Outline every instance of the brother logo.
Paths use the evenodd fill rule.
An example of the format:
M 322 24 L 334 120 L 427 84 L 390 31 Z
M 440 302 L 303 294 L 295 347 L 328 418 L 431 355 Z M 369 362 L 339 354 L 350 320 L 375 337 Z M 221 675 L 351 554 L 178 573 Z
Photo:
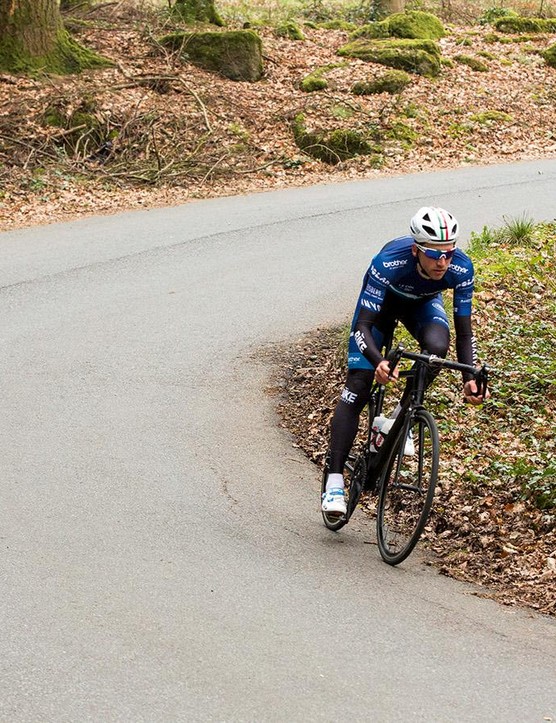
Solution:
M 400 260 L 395 260 L 388 262 L 383 262 L 383 267 L 386 268 L 390 268 L 395 267 L 404 266 L 408 263 L 406 259 L 398 259 Z

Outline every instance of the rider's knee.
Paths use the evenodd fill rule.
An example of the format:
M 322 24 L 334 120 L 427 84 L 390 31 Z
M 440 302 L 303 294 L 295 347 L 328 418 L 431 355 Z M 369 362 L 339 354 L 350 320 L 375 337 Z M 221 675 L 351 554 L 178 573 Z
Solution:
M 443 358 L 447 356 L 450 340 L 449 330 L 440 325 L 435 324 L 430 326 L 423 335 L 421 342 L 421 346 L 429 353 Z
M 360 411 L 368 401 L 371 387 L 374 375 L 374 372 L 369 370 L 351 370 L 348 374 L 345 385 L 341 394 L 340 401 Z

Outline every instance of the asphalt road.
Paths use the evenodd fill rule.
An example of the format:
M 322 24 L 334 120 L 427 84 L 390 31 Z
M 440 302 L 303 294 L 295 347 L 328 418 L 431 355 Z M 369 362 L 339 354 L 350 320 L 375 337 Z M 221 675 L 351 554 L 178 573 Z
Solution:
M 526 213 L 540 220 L 555 217 L 556 160 L 317 187 L 195 203 L 0 234 L 1 391 L 0 442 L 0 720 L 7 721 L 489 721 L 520 722 L 556 720 L 556 622 L 476 596 L 477 589 L 446 579 L 424 565 L 417 552 L 397 569 L 383 564 L 371 543 L 371 528 L 360 516 L 338 535 L 324 529 L 318 509 L 319 473 L 292 445 L 276 423 L 272 400 L 263 391 L 271 370 L 267 353 L 271 345 L 295 339 L 308 330 L 348 319 L 368 260 L 384 241 L 405 231 L 408 218 L 422 204 L 449 207 L 468 232 Z

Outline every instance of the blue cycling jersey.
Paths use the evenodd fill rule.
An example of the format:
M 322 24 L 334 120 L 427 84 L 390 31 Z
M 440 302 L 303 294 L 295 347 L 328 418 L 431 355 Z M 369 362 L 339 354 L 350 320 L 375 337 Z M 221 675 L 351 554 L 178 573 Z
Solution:
M 455 250 L 448 265 L 443 263 L 439 279 L 427 278 L 413 253 L 414 240 L 410 235 L 389 241 L 373 259 L 365 275 L 355 311 L 348 346 L 348 373 L 346 383 L 332 421 L 329 451 L 329 471 L 340 476 L 357 431 L 359 415 L 368 400 L 375 371 L 385 360 L 383 356 L 385 341 L 395 329 L 396 323 L 400 322 L 419 344 L 421 350 L 443 357 L 447 355 L 450 343 L 450 324 L 443 305 L 442 292 L 453 289 L 455 346 L 458 361 L 467 365 L 476 365 L 475 342 L 472 329 L 471 309 L 474 279 L 473 264 L 467 255 L 459 249 Z M 427 374 L 426 387 L 431 383 L 436 373 L 436 369 Z M 464 383 L 472 379 L 474 375 L 465 373 L 463 379 Z M 434 274 L 434 265 L 427 265 Z M 411 392 L 407 386 L 404 395 Z
M 436 296 L 446 289 L 453 289 L 454 316 L 470 317 L 474 284 L 474 271 L 471 259 L 461 249 L 456 249 L 446 273 L 440 280 L 426 279 L 420 274 L 417 267 L 417 259 L 412 255 L 413 237 L 404 236 L 387 243 L 373 259 L 365 275 L 355 312 L 352 327 L 355 323 L 362 307 L 374 312 L 380 312 L 386 291 L 389 291 L 407 300 L 423 300 Z

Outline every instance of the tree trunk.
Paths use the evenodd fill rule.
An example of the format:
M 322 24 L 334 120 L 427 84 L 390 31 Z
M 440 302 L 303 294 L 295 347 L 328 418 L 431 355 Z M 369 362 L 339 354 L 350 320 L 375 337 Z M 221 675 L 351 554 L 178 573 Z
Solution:
M 0 69 L 12 72 L 33 72 L 40 71 L 64 74 L 80 71 L 85 68 L 107 65 L 107 61 L 76 43 L 64 29 L 59 7 L 59 0 L 0 0 Z
M 404 12 L 405 0 L 379 0 L 377 4 L 380 14 L 384 16 L 389 15 L 395 13 Z
M 221 27 L 223 23 L 215 7 L 214 0 L 176 0 L 173 9 L 173 14 L 179 17 L 187 23 L 195 23 L 197 22 L 214 24 Z

